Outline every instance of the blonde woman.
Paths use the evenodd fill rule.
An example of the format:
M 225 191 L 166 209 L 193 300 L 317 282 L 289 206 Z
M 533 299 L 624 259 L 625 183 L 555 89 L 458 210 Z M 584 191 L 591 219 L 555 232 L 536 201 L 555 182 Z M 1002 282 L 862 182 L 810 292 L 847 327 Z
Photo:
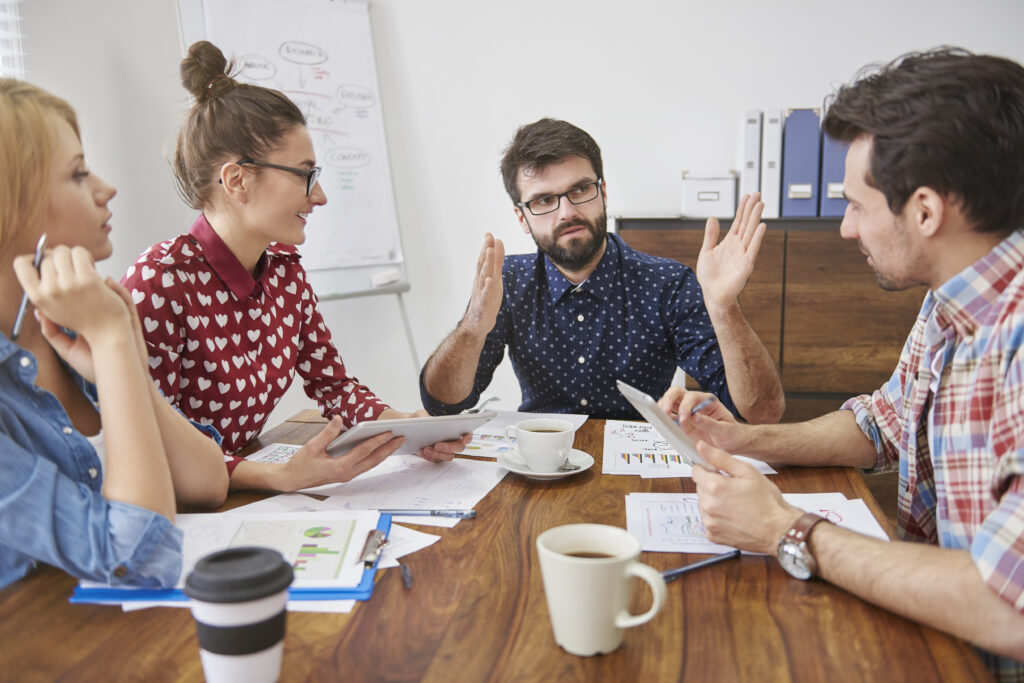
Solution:
M 226 498 L 227 480 L 218 451 L 205 445 L 213 442 L 165 403 L 148 375 L 138 319 L 126 290 L 98 274 L 93 263 L 112 254 L 109 202 L 116 190 L 89 170 L 84 157 L 75 113 L 65 101 L 25 82 L 0 78 L 0 446 L 0 587 L 23 577 L 38 561 L 54 565 L 76 576 L 116 584 L 171 586 L 181 571 L 181 533 L 172 525 L 176 501 L 216 507 Z M 44 232 L 48 246 L 37 268 L 32 255 Z M 33 309 L 14 330 L 24 293 Z

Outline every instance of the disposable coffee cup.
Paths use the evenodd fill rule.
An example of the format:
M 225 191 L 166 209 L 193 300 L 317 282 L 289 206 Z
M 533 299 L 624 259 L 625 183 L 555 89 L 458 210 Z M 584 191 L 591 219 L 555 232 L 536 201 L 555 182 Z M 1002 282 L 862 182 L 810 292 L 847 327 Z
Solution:
M 518 453 L 528 468 L 539 473 L 548 473 L 555 472 L 567 462 L 575 437 L 575 425 L 566 420 L 547 418 L 528 419 L 506 429 L 506 435 L 516 439 Z
M 251 683 L 276 681 L 280 675 L 285 627 L 285 609 L 289 587 L 293 580 L 293 569 L 276 550 L 259 547 L 239 547 L 212 553 L 199 560 L 186 580 L 185 592 L 191 599 L 191 609 L 195 620 L 204 675 L 208 683 L 223 683 L 241 681 Z
M 639 540 L 622 528 L 596 524 L 574 524 L 552 528 L 539 535 L 536 541 L 545 594 L 556 642 L 569 653 L 581 656 L 610 653 L 622 645 L 624 629 L 641 625 L 654 617 L 664 604 L 666 589 L 661 573 L 649 566 L 637 561 L 641 548 Z M 651 609 L 640 615 L 630 614 L 629 607 L 635 585 L 634 576 L 650 585 L 653 598 Z

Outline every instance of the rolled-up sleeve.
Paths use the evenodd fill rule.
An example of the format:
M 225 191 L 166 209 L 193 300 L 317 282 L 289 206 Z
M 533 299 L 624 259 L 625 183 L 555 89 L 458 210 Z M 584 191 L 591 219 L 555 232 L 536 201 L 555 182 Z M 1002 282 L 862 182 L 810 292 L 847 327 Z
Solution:
M 987 516 L 971 544 L 970 550 L 972 558 L 983 579 L 996 594 L 1019 611 L 1024 611 L 1024 480 L 1017 476 L 1014 485 L 1014 490 L 1005 494 L 996 509 Z
M 0 540 L 12 550 L 39 561 L 54 565 L 80 578 L 120 585 L 148 587 L 171 587 L 177 582 L 182 566 L 182 533 L 166 518 L 155 512 L 129 504 L 109 501 L 98 491 L 61 473 L 54 463 L 27 451 L 4 435 L 0 435 L 4 476 L 0 478 Z
M 898 364 L 890 378 L 882 387 L 872 393 L 851 398 L 842 405 L 841 409 L 853 411 L 858 426 L 873 443 L 878 454 L 875 465 L 870 471 L 881 471 L 891 469 L 899 462 L 901 446 L 906 447 L 906 440 L 911 437 L 903 425 L 908 418 L 904 411 L 911 403 L 911 393 L 916 389 L 913 382 L 917 375 L 916 369 L 911 367 L 914 358 L 920 355 L 915 342 L 920 328 L 926 318 L 920 314 L 914 328 L 904 345 Z

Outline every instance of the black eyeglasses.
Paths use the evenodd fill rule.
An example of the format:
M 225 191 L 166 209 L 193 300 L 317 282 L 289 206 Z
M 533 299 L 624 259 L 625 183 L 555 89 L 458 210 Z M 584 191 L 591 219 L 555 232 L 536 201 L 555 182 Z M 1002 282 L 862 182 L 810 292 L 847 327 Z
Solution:
M 528 209 L 532 215 L 539 216 L 559 210 L 561 198 L 565 197 L 571 204 L 577 205 L 591 201 L 599 195 L 599 189 L 602 181 L 599 177 L 596 181 L 580 184 L 563 193 L 542 196 L 526 202 L 516 202 L 516 206 Z
M 244 158 L 234 162 L 240 165 L 250 165 L 275 169 L 285 171 L 305 178 L 306 182 L 306 197 L 310 195 L 312 188 L 316 183 L 322 170 L 320 166 L 315 166 L 311 169 L 303 169 L 259 161 L 249 158 Z

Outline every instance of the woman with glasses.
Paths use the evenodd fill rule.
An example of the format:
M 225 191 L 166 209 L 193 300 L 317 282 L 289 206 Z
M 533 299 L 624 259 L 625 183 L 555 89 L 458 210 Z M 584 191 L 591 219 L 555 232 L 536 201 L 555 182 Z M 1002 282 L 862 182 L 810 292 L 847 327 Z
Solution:
M 346 481 L 379 463 L 403 442 L 387 433 L 368 439 L 342 457 L 332 458 L 324 449 L 344 428 L 363 421 L 411 416 L 392 409 L 347 372 L 323 320 L 295 246 L 304 242 L 307 216 L 327 200 L 317 180 L 320 171 L 302 112 L 279 91 L 235 81 L 230 75 L 231 67 L 219 49 L 207 41 L 193 43 L 181 65 L 182 83 L 196 100 L 179 135 L 173 167 L 181 196 L 200 214 L 188 233 L 150 247 L 129 270 L 123 280 L 139 310 L 148 347 L 150 373 L 166 397 L 191 418 L 220 431 L 233 487 L 290 491 L 325 483 Z M 305 391 L 332 421 L 286 463 L 254 463 L 232 455 L 260 433 L 271 411 L 287 390 L 296 372 L 302 377 Z M 423 449 L 422 457 L 445 461 L 466 444 L 462 440 Z
M 20 578 L 41 561 L 83 578 L 115 584 L 168 587 L 175 583 L 181 570 L 181 532 L 172 525 L 176 502 L 210 506 L 222 505 L 229 486 L 218 448 L 163 400 L 149 376 L 140 322 L 127 290 L 98 274 L 93 262 L 111 256 L 109 203 L 116 189 L 89 171 L 84 159 L 76 114 L 65 101 L 25 82 L 0 78 L 0 448 L 0 588 Z

